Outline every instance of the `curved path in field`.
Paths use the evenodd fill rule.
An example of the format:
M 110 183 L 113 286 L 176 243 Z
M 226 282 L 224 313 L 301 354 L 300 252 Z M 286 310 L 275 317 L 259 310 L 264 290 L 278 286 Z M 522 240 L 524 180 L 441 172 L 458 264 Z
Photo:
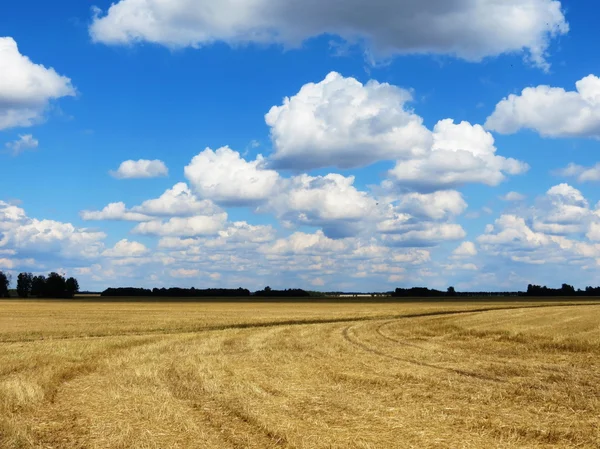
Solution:
M 26 342 L 1 342 L 0 348 L 15 351 L 69 353 L 69 362 L 51 369 L 37 381 L 42 391 L 36 405 L 10 411 L 25 429 L 20 437 L 7 421 L 0 425 L 0 442 L 43 448 L 86 447 L 260 448 L 529 447 L 598 447 L 600 436 L 600 306 L 588 304 L 575 306 L 473 307 L 468 310 L 448 310 L 350 318 L 330 318 L 207 326 L 198 332 L 158 330 L 82 338 L 66 336 L 52 341 L 34 338 Z M 15 364 L 1 379 L 21 382 L 22 395 L 35 387 L 26 383 L 32 366 Z

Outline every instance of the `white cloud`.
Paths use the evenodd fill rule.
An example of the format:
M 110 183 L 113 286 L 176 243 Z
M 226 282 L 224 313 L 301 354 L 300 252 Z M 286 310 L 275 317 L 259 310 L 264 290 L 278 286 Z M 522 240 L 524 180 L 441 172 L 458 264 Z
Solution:
M 461 193 L 451 190 L 442 190 L 430 194 L 410 193 L 402 196 L 397 207 L 398 210 L 405 212 L 417 217 L 424 217 L 435 220 L 439 220 L 462 214 L 467 209 L 467 204 L 464 200 Z
M 16 127 L 26 127 L 42 121 L 44 113 L 50 101 L 67 96 L 74 96 L 76 92 L 69 78 L 59 75 L 53 68 L 47 68 L 42 65 L 33 63 L 30 59 L 20 53 L 16 41 L 10 37 L 0 37 L 0 130 Z
M 353 186 L 354 176 L 345 177 L 338 174 L 329 174 L 324 176 L 313 177 L 308 175 L 300 175 L 287 180 L 283 180 L 279 183 L 278 194 L 274 195 L 264 207 L 257 209 L 261 211 L 273 211 L 280 219 L 298 224 L 325 227 L 327 235 L 344 236 L 358 232 L 361 226 L 361 222 L 377 219 L 379 215 L 377 202 L 365 192 L 359 191 Z
M 467 263 L 463 264 L 457 263 L 453 263 L 455 264 L 448 264 L 442 265 L 445 270 L 452 271 L 460 270 L 473 271 L 477 271 L 479 270 L 478 266 L 472 263 Z
M 103 241 L 106 236 L 103 232 L 98 232 L 83 228 L 76 228 L 72 224 L 49 220 L 40 220 L 28 217 L 23 209 L 16 207 L 0 200 L 0 250 L 9 251 L 22 258 L 61 258 L 81 259 L 98 257 L 103 247 Z
M 81 211 L 80 215 L 83 220 L 91 221 L 94 220 L 104 220 L 127 221 L 148 221 L 152 219 L 151 217 L 140 213 L 127 210 L 126 205 L 122 202 L 115 203 L 111 203 L 106 206 L 100 211 L 89 211 L 87 210 Z
M 548 234 L 544 232 L 534 230 L 529 226 L 524 218 L 514 215 L 502 215 L 494 224 L 488 226 L 485 233 L 477 238 L 482 249 L 489 254 L 495 256 L 501 256 L 514 262 L 536 265 L 551 264 L 562 264 L 562 271 L 565 271 L 566 264 L 580 263 L 586 259 L 593 259 L 594 261 L 600 257 L 600 245 L 578 240 L 569 239 L 563 236 Z
M 16 156 L 27 150 L 37 148 L 39 145 L 39 141 L 30 134 L 23 135 L 19 135 L 19 139 L 11 142 L 6 143 L 6 148 L 10 150 L 14 156 Z
M 199 200 L 190 190 L 187 184 L 180 182 L 164 193 L 158 198 L 145 201 L 139 206 L 132 207 L 131 212 L 155 216 L 187 216 L 199 214 L 204 215 L 211 215 L 222 211 L 209 200 Z
M 332 71 L 322 82 L 305 84 L 297 94 L 290 98 L 285 98 L 282 106 L 274 106 L 265 117 L 270 128 L 275 151 L 272 158 L 277 167 L 303 169 L 334 166 L 344 168 L 365 166 L 380 160 L 390 160 L 417 156 L 425 153 L 431 144 L 430 132 L 423 126 L 421 118 L 406 108 L 406 103 L 412 100 L 411 92 L 385 83 L 381 84 L 373 80 L 364 85 L 353 78 L 346 78 Z
M 135 241 L 131 241 L 124 239 L 116 243 L 114 247 L 106 250 L 102 254 L 103 256 L 110 257 L 121 258 L 128 257 L 138 257 L 146 255 L 149 253 L 149 249 L 141 243 Z
M 328 238 L 322 231 L 317 231 L 313 234 L 309 234 L 301 232 L 296 232 L 287 238 L 279 239 L 272 244 L 266 245 L 260 249 L 263 253 L 272 254 L 314 254 L 318 255 L 331 252 L 342 252 L 349 248 L 350 242 L 343 240 L 336 240 Z
M 466 258 L 475 256 L 478 252 L 474 243 L 469 241 L 462 242 L 453 252 L 452 255 L 453 258 Z
M 578 233 L 587 228 L 591 220 L 597 220 L 599 217 L 590 210 L 588 201 L 584 197 L 580 191 L 567 184 L 563 183 L 552 187 L 547 191 L 545 196 L 540 198 L 533 209 L 532 226 L 535 231 L 543 232 L 549 234 L 555 234 L 562 235 Z
M 512 191 L 511 191 L 506 194 L 502 196 L 500 196 L 500 199 L 507 202 L 517 202 L 522 201 L 526 199 L 526 196 L 518 192 Z
M 464 121 L 456 125 L 450 118 L 438 122 L 434 127 L 433 136 L 434 142 L 431 150 L 424 158 L 399 161 L 389 173 L 393 182 L 402 186 L 406 186 L 419 190 L 430 191 L 457 187 L 469 183 L 480 183 L 492 186 L 496 186 L 504 180 L 507 174 L 515 175 L 524 173 L 530 168 L 527 164 L 517 160 L 496 155 L 496 149 L 493 136 L 479 125 L 473 125 Z
M 590 75 L 576 82 L 576 91 L 566 91 L 562 88 L 543 85 L 523 89 L 520 95 L 511 94 L 498 103 L 493 113 L 486 121 L 486 128 L 505 134 L 515 133 L 521 129 L 532 129 L 546 137 L 589 137 L 600 138 L 600 78 L 594 75 Z
M 140 223 L 133 228 L 132 232 L 136 234 L 160 236 L 171 236 L 190 237 L 204 235 L 215 235 L 222 229 L 226 222 L 227 218 L 226 212 L 214 215 L 206 216 L 196 216 L 183 218 L 181 217 L 174 217 L 166 221 L 157 220 Z
M 171 270 L 170 273 L 171 276 L 177 278 L 187 278 L 198 277 L 200 274 L 199 270 L 193 269 L 187 269 L 181 268 L 179 269 Z
M 460 225 L 447 223 L 440 224 L 432 223 L 423 223 L 419 229 L 409 230 L 405 232 L 397 233 L 392 233 L 383 235 L 383 241 L 392 246 L 414 247 L 429 246 L 434 246 L 445 241 L 453 241 L 463 239 L 467 234 Z
M 593 167 L 586 167 L 582 166 L 572 163 L 571 163 L 566 167 L 557 171 L 554 173 L 560 176 L 571 177 L 575 177 L 577 181 L 581 183 L 588 182 L 593 182 L 600 181 L 600 163 L 595 164 Z
M 121 163 L 119 167 L 116 171 L 110 171 L 111 176 L 120 179 L 152 178 L 157 177 L 168 176 L 168 169 L 162 160 L 147 160 L 141 159 L 136 161 L 132 160 L 128 160 Z
M 222 213 L 222 210 L 209 200 L 200 200 L 193 194 L 185 183 L 177 183 L 174 187 L 164 192 L 160 197 L 144 201 L 142 204 L 128 209 L 123 202 L 111 203 L 100 211 L 82 211 L 80 214 L 84 220 L 105 220 L 128 221 L 149 221 L 159 217 L 187 217 L 195 215 L 214 215 Z
M 264 201 L 273 193 L 279 180 L 279 175 L 276 171 L 263 168 L 264 162 L 260 154 L 255 161 L 249 162 L 243 159 L 238 152 L 232 150 L 228 147 L 223 147 L 214 151 L 208 148 L 193 158 L 189 165 L 184 168 L 185 175 L 194 190 L 200 197 L 210 199 L 220 204 L 235 205 L 246 205 Z
M 537 65 L 547 69 L 545 55 L 551 38 L 568 32 L 568 25 L 561 10 L 561 2 L 552 0 L 483 0 L 475 2 L 457 0 L 399 1 L 379 0 L 374 3 L 363 0 L 349 0 L 342 9 L 337 1 L 329 0 L 299 4 L 272 0 L 224 1 L 216 3 L 205 0 L 160 0 L 156 1 L 136 0 L 122 0 L 109 8 L 104 16 L 98 8 L 89 30 L 93 40 L 110 44 L 125 44 L 144 41 L 162 44 L 171 47 L 197 47 L 221 41 L 234 45 L 242 43 L 275 44 L 298 46 L 306 39 L 324 34 L 335 34 L 350 42 L 364 42 L 371 53 L 380 57 L 398 54 L 417 53 L 449 54 L 472 61 L 505 53 L 525 51 L 528 58 Z

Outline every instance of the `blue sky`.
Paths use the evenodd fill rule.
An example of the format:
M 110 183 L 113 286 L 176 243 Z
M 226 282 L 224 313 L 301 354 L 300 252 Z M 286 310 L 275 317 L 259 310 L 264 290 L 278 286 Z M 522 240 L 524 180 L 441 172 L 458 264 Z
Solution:
M 135 0 L 49 3 L 28 0 L 0 6 L 0 269 L 11 273 L 60 271 L 77 277 L 85 290 L 111 286 L 296 287 L 332 290 L 386 290 L 401 286 L 454 286 L 464 290 L 525 288 L 528 283 L 598 285 L 600 253 L 599 169 L 596 154 L 600 129 L 600 64 L 594 53 L 597 37 L 592 1 L 511 0 L 504 2 L 364 0 L 304 2 L 302 8 L 272 0 L 235 1 Z

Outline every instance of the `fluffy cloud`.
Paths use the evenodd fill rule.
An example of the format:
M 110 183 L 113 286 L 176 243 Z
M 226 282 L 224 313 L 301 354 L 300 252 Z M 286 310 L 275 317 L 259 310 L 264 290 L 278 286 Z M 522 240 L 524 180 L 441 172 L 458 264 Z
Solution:
M 552 234 L 563 235 L 576 233 L 580 233 L 588 227 L 590 222 L 599 218 L 589 207 L 589 204 L 580 191 L 569 185 L 564 183 L 552 187 L 547 192 L 545 196 L 539 199 L 536 205 L 533 209 L 532 227 L 536 231 Z
M 45 111 L 50 101 L 67 96 L 74 96 L 76 92 L 69 78 L 59 75 L 53 68 L 47 68 L 42 65 L 33 63 L 30 59 L 20 53 L 16 42 L 11 37 L 0 37 L 0 130 L 15 127 L 23 127 L 30 126 L 42 120 Z
M 514 215 L 502 215 L 494 224 L 487 227 L 486 232 L 477 239 L 483 250 L 494 256 L 502 256 L 515 262 L 537 265 L 548 264 L 579 264 L 590 258 L 594 261 L 600 256 L 600 245 L 571 239 L 558 235 L 552 235 L 532 230 L 524 218 Z
M 106 250 L 102 254 L 103 256 L 110 257 L 120 258 L 125 257 L 138 257 L 143 256 L 149 253 L 149 249 L 141 243 L 127 240 L 128 239 L 124 239 L 116 243 L 114 247 Z
M 14 157 L 27 150 L 37 148 L 40 142 L 30 134 L 25 135 L 19 135 L 19 139 L 11 142 L 6 143 L 6 148 L 10 150 Z
M 526 197 L 526 196 L 518 192 L 512 191 L 502 196 L 500 196 L 500 199 L 507 202 L 516 202 L 523 201 Z
M 474 243 L 469 241 L 466 241 L 462 243 L 453 251 L 452 256 L 454 258 L 466 258 L 475 256 L 478 252 Z
M 391 246 L 412 247 L 426 247 L 435 246 L 445 241 L 453 241 L 463 239 L 466 235 L 465 231 L 460 225 L 447 223 L 440 224 L 432 223 L 424 223 L 419 229 L 407 230 L 406 232 L 390 233 L 383 236 L 383 241 Z
M 423 158 L 404 161 L 399 161 L 389 173 L 392 181 L 397 184 L 420 190 L 428 191 L 452 188 L 469 183 L 481 183 L 492 186 L 497 185 L 505 179 L 505 174 L 515 175 L 524 173 L 529 169 L 529 165 L 517 160 L 496 155 L 496 149 L 493 136 L 479 125 L 472 125 L 466 121 L 456 124 L 450 119 L 445 119 L 435 125 L 433 133 L 433 145 L 430 152 Z
M 600 261 L 600 245 L 596 242 L 600 240 L 600 209 L 590 209 L 589 203 L 579 190 L 567 184 L 559 184 L 549 189 L 531 208 L 523 210 L 524 215 L 510 214 L 503 215 L 487 227 L 485 233 L 477 238 L 481 250 L 480 253 L 496 257 L 500 256 L 515 263 L 530 265 L 552 265 L 558 268 L 553 276 L 563 275 L 573 276 L 574 272 L 568 275 L 567 266 L 572 265 L 580 266 L 578 273 L 594 268 Z M 539 277 L 540 273 L 536 271 L 535 276 Z
M 429 194 L 411 193 L 402 196 L 397 207 L 399 211 L 407 212 L 412 215 L 418 217 L 422 217 L 437 220 L 443 219 L 462 214 L 467 209 L 467 204 L 459 192 L 451 190 L 440 191 Z
M 94 220 L 104 220 L 127 221 L 146 221 L 151 220 L 151 217 L 143 214 L 127 210 L 126 205 L 122 202 L 118 202 L 116 203 L 111 203 L 106 206 L 100 211 L 93 211 L 83 210 L 80 214 L 83 220 L 91 221 Z
M 263 168 L 264 161 L 260 155 L 255 161 L 249 162 L 243 159 L 239 153 L 227 147 L 223 147 L 214 151 L 208 148 L 193 158 L 189 165 L 185 167 L 184 172 L 193 189 L 200 197 L 210 199 L 220 204 L 233 205 L 246 205 L 263 201 L 272 195 L 279 180 L 279 175 L 276 171 Z
M 213 215 L 222 213 L 222 210 L 209 200 L 200 200 L 193 194 L 185 183 L 177 183 L 174 187 L 164 192 L 160 197 L 144 201 L 142 204 L 128 209 L 123 202 L 111 203 L 100 211 L 82 211 L 80 215 L 85 220 L 105 220 L 128 221 L 148 221 L 152 220 L 156 217 L 186 217 L 196 215 Z
M 600 138 L 600 79 L 592 74 L 576 82 L 576 91 L 566 91 L 562 88 L 543 85 L 523 89 L 520 95 L 511 94 L 498 103 L 493 113 L 486 121 L 486 128 L 505 134 L 514 133 L 524 128 L 535 130 L 543 136 L 552 137 L 589 137 Z
M 323 227 L 327 229 L 326 233 L 338 237 L 356 233 L 361 222 L 376 219 L 379 214 L 377 202 L 365 192 L 359 191 L 353 186 L 354 176 L 347 177 L 337 174 L 329 174 L 325 176 L 312 177 L 308 175 L 302 175 L 280 181 L 279 194 L 273 196 L 265 207 L 257 209 L 272 211 L 281 219 L 299 224 Z
M 566 167 L 557 171 L 554 173 L 561 176 L 570 177 L 574 177 L 579 183 L 600 181 L 600 163 L 598 163 L 592 167 L 586 167 L 582 166 L 572 163 L 571 163 Z
M 23 209 L 0 201 L 0 250 L 8 251 L 18 256 L 28 258 L 33 256 L 37 259 L 46 257 L 76 259 L 96 258 L 103 248 L 103 241 L 106 236 L 103 232 L 92 231 L 84 228 L 77 228 L 69 223 L 64 223 L 52 220 L 40 220 L 28 217 Z
M 183 218 L 179 217 L 174 217 L 166 221 L 155 220 L 141 223 L 135 226 L 132 232 L 136 234 L 160 236 L 169 236 L 190 237 L 202 235 L 215 235 L 222 229 L 226 222 L 227 218 L 227 213 L 219 213 L 221 214 L 202 216 L 204 215 Z
M 155 216 L 189 216 L 198 214 L 205 215 L 210 215 L 222 212 L 209 200 L 199 200 L 190 190 L 187 184 L 183 183 L 177 183 L 174 187 L 168 190 L 158 198 L 145 201 L 139 206 L 133 207 L 131 212 Z
M 279 239 L 272 244 L 263 246 L 260 251 L 269 254 L 313 254 L 318 255 L 333 252 L 339 252 L 347 250 L 350 244 L 350 240 L 336 240 L 328 238 L 321 230 L 313 234 L 309 234 L 301 232 L 296 232 L 289 237 L 284 239 Z
M 332 71 L 322 82 L 305 84 L 297 94 L 290 98 L 285 98 L 282 106 L 274 106 L 265 117 L 270 128 L 275 151 L 272 157 L 277 167 L 300 169 L 307 169 L 332 166 L 347 168 L 365 166 L 380 160 L 390 160 L 423 155 L 431 145 L 430 132 L 423 126 L 421 118 L 405 107 L 412 98 L 410 92 L 385 83 L 381 84 L 373 80 L 364 85 L 353 78 L 346 78 Z
M 475 2 L 460 0 L 445 1 L 435 0 L 422 1 L 408 0 L 399 1 L 379 0 L 374 3 L 363 0 L 352 0 L 345 3 L 343 9 L 333 0 L 304 2 L 300 4 L 270 0 L 252 0 L 241 3 L 233 0 L 212 3 L 207 0 L 174 0 L 168 1 L 122 0 L 109 8 L 105 15 L 98 8 L 89 30 L 93 40 L 111 44 L 123 44 L 146 41 L 173 47 L 197 47 L 219 41 L 224 41 L 232 45 L 241 43 L 280 44 L 287 46 L 296 46 L 306 39 L 323 34 L 336 34 L 350 42 L 365 42 L 372 53 L 379 56 L 412 53 L 450 54 L 472 61 L 509 52 L 527 51 L 528 57 L 537 65 L 546 68 L 545 55 L 551 37 L 569 32 L 559 0 L 483 0 Z
M 146 160 L 142 159 L 136 161 L 132 160 L 128 160 L 121 163 L 119 167 L 116 171 L 110 171 L 111 176 L 120 179 L 151 178 L 164 176 L 168 176 L 168 169 L 162 160 Z

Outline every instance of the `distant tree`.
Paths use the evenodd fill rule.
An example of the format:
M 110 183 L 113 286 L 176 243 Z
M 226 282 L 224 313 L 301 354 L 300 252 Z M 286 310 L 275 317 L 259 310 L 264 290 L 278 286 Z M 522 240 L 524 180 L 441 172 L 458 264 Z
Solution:
M 30 273 L 19 273 L 17 280 L 17 293 L 20 298 L 27 298 L 30 294 L 32 289 L 33 279 L 33 275 Z
M 71 277 L 66 280 L 66 292 L 68 297 L 72 298 L 75 294 L 79 292 L 79 286 L 78 282 L 75 278 Z
M 45 276 L 41 275 L 40 276 L 36 276 L 32 278 L 31 296 L 37 297 L 39 298 L 45 296 L 46 292 L 46 280 Z
M 9 297 L 9 293 L 8 288 L 10 284 L 11 278 L 10 274 L 0 271 L 0 297 Z
M 265 292 L 270 292 L 272 290 L 270 286 L 266 286 L 264 289 Z
M 457 294 L 454 287 L 453 286 L 449 286 L 447 290 L 447 296 L 453 297 L 457 296 Z
M 51 272 L 48 276 L 45 287 L 46 287 L 44 295 L 51 298 L 62 298 L 66 296 L 67 291 L 65 278 L 61 275 L 55 272 Z
M 561 290 L 561 294 L 565 296 L 571 296 L 575 294 L 575 288 L 572 286 L 568 284 L 562 284 Z

